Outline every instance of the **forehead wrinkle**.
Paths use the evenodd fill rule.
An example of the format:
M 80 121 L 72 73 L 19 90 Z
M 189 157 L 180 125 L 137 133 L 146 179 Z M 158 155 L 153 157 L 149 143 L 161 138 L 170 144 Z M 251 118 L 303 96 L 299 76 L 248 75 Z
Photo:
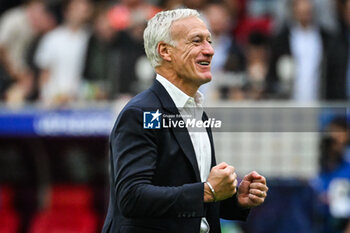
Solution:
M 206 28 L 205 32 L 197 32 L 199 31 L 189 33 L 189 37 L 193 38 L 194 37 L 198 37 L 196 36 L 201 37 L 211 37 L 211 34 Z
M 202 24 L 199 31 L 201 31 L 201 29 L 203 29 L 209 33 L 210 35 L 210 33 L 207 28 L 203 21 L 199 18 L 195 16 L 190 16 L 188 17 L 179 19 L 172 22 L 171 27 L 171 35 L 172 39 L 176 39 L 174 38 L 179 35 L 177 35 L 178 34 L 184 33 L 181 36 L 181 38 L 185 38 L 183 36 L 184 34 L 187 38 L 188 37 L 193 34 L 200 33 L 198 34 L 202 34 L 204 33 L 194 32 L 192 34 L 191 30 L 193 30 L 193 24 L 192 26 L 189 22 L 185 23 L 180 23 L 178 22 L 184 21 L 188 21 L 189 19 L 197 21 L 196 20 L 200 21 L 199 22 L 199 25 Z M 176 34 L 175 35 L 174 30 L 176 29 L 178 30 Z M 197 26 L 195 30 L 198 30 L 198 25 L 195 26 Z
M 190 29 L 187 24 L 178 24 L 179 21 L 182 21 L 180 20 L 178 20 L 174 22 L 171 27 L 171 35 L 172 39 L 175 39 L 178 35 L 182 33 L 186 35 L 187 34 L 189 33 Z M 177 29 L 176 33 L 175 35 L 175 31 Z

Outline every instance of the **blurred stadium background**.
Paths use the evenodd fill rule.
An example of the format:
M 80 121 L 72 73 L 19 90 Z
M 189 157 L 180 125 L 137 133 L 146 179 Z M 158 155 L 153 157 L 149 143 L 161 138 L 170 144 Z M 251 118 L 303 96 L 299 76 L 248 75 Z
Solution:
M 146 21 L 161 9 L 172 9 L 184 6 L 200 10 L 212 33 L 216 54 L 212 62 L 213 82 L 200 88 L 205 95 L 208 114 L 224 122 L 223 128 L 214 132 L 217 161 L 225 161 L 236 167 L 239 177 L 254 169 L 266 176 L 270 189 L 266 203 L 252 211 L 246 223 L 222 221 L 222 233 L 350 233 L 350 146 L 349 141 L 350 59 L 350 0 L 103 0 L 27 0 L 1 0 L 0 11 L 0 233 L 100 233 L 108 202 L 108 136 L 118 113 L 130 98 L 150 85 L 154 76 L 143 51 L 142 34 Z

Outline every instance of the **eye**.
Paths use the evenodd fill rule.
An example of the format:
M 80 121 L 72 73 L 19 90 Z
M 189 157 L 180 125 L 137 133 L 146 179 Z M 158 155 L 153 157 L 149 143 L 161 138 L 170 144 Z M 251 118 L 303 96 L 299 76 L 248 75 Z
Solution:
M 201 43 L 202 41 L 203 40 L 199 37 L 197 36 L 193 38 L 192 37 L 192 42 L 195 43 Z
M 212 40 L 208 40 L 208 43 L 211 44 L 212 44 Z

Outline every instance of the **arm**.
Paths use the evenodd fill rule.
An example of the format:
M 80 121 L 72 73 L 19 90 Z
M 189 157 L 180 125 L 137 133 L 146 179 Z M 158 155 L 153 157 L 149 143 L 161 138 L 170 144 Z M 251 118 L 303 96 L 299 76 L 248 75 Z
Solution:
M 13 60 L 12 62 L 9 55 L 9 50 L 10 46 L 14 39 L 15 38 L 16 38 L 18 33 L 16 33 L 17 28 L 16 26 L 9 16 L 5 14 L 4 18 L 0 21 L 0 63 L 2 63 L 7 73 L 15 80 L 17 79 L 17 72 L 13 64 Z
M 224 219 L 231 220 L 246 220 L 250 211 L 250 208 L 246 208 L 242 207 L 238 204 L 237 195 L 236 193 L 234 196 L 221 202 L 220 203 L 220 217 Z
M 114 191 L 116 196 L 117 204 L 122 214 L 127 217 L 200 217 L 204 216 L 204 205 L 203 200 L 204 186 L 201 182 L 174 187 L 156 186 L 152 184 L 152 178 L 155 173 L 158 155 L 157 146 L 159 139 L 156 130 L 143 129 L 143 113 L 140 109 L 130 108 L 122 112 L 112 133 L 111 139 L 114 173 Z
M 11 77 L 14 79 L 16 79 L 17 76 L 14 68 L 11 62 L 10 61 L 7 49 L 4 46 L 0 45 L 0 63 L 2 64 L 6 71 L 9 75 Z

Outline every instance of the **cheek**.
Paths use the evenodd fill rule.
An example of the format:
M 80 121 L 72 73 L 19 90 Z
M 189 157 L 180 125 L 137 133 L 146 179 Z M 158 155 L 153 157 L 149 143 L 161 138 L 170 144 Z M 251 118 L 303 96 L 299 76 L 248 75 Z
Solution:
M 183 51 L 182 54 L 181 58 L 183 61 L 184 62 L 188 64 L 188 62 L 192 62 L 190 61 L 194 59 L 194 50 L 193 46 L 185 46 Z

